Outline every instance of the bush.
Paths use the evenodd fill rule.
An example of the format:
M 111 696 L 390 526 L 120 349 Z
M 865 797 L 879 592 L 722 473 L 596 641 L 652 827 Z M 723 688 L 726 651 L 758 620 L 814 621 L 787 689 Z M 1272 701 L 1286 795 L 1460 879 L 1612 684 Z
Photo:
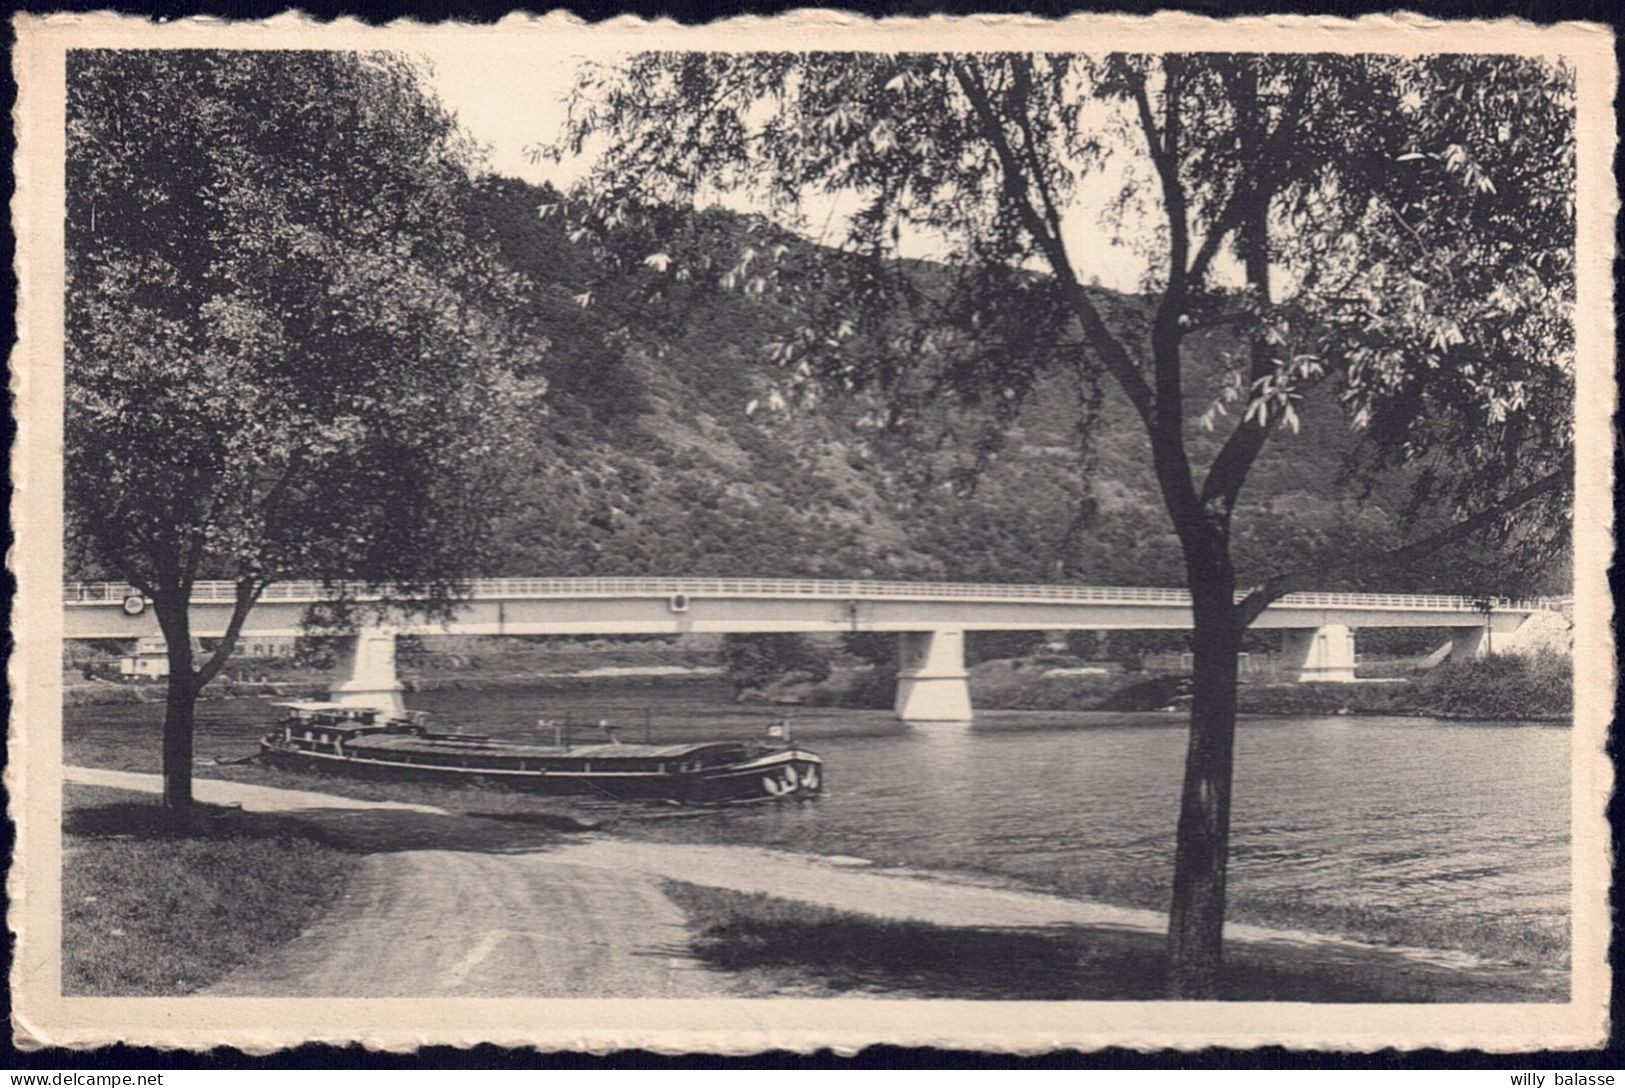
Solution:
M 1457 662 L 1447 662 L 1414 682 L 1416 710 L 1442 717 L 1530 719 L 1559 719 L 1571 716 L 1573 707 L 1572 663 L 1568 657 L 1547 650 L 1533 655 L 1499 654 Z
M 853 632 L 841 635 L 841 644 L 843 652 L 877 667 L 889 667 L 895 670 L 898 654 L 898 635 L 891 633 Z
M 986 709 L 1049 710 L 1093 710 L 1122 680 L 1117 676 L 1096 674 L 1044 677 L 1046 668 L 1076 666 L 1076 659 L 1044 657 L 1033 660 L 1011 660 L 984 662 L 970 669 L 971 700 L 974 706 Z
M 87 687 L 67 687 L 63 693 L 63 706 L 75 706 L 126 705 L 146 702 L 141 689 L 131 686 L 98 685 Z
M 1411 684 L 1353 684 L 1291 683 L 1244 686 L 1238 694 L 1238 713 L 1254 714 L 1315 716 L 1355 712 L 1374 713 L 1392 712 L 1401 713 L 1408 709 Z
M 830 676 L 829 655 L 802 636 L 793 634 L 766 634 L 762 635 L 726 635 L 719 653 L 728 679 L 737 692 L 761 688 L 792 672 L 805 673 L 812 682 L 822 682 Z
M 296 639 L 293 660 L 297 666 L 311 669 L 328 670 L 334 668 L 340 652 L 344 648 L 345 640 L 338 636 L 302 636 Z
M 840 707 L 854 709 L 891 709 L 895 704 L 896 672 L 895 665 L 875 667 L 869 670 L 845 672 L 807 691 L 804 700 L 806 705 Z
M 1190 694 L 1190 679 L 1184 676 L 1158 675 L 1148 677 L 1125 684 L 1119 682 L 1098 705 L 1098 709 L 1119 712 L 1158 710 L 1177 703 Z
M 994 660 L 1024 657 L 1042 651 L 1046 637 L 1042 631 L 974 630 L 966 633 L 964 651 L 965 663 L 970 666 Z
M 1444 664 L 1405 683 L 1361 684 L 1299 684 L 1243 687 L 1237 708 L 1244 713 L 1282 714 L 1385 713 L 1461 719 L 1564 720 L 1572 714 L 1572 664 L 1565 655 L 1544 652 L 1534 655 L 1495 655 Z

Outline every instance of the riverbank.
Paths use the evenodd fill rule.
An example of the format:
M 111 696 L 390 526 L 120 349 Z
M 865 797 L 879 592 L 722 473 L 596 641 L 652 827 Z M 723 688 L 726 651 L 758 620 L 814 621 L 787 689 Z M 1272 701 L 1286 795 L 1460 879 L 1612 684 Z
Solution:
M 203 809 L 201 826 L 230 829 L 210 836 L 196 821 L 145 840 L 119 829 L 163 823 L 162 809 L 104 789 L 70 786 L 64 888 L 71 896 L 65 955 L 81 957 L 72 974 L 80 993 L 212 993 L 273 996 L 874 996 L 1129 1000 L 1158 997 L 1161 914 L 927 874 L 870 869 L 842 860 L 738 846 L 656 843 L 603 835 L 570 836 L 526 822 L 482 819 L 438 807 L 371 805 L 337 796 L 214 782 L 210 793 L 247 810 Z M 1323 935 L 1237 924 L 1230 928 L 1226 996 L 1256 1000 L 1488 1001 L 1561 999 L 1567 978 L 1552 970 L 1490 962 L 1463 954 L 1379 947 Z M 173 866 L 86 864 L 87 849 L 133 838 L 168 850 L 202 841 L 205 859 L 180 851 Z M 140 943 L 131 945 L 121 911 L 168 902 L 162 880 L 181 888 L 168 916 L 149 908 Z M 254 874 L 237 851 L 295 842 L 289 861 Z M 165 966 L 138 979 L 113 973 L 125 962 Z M 156 775 L 120 778 L 156 791 Z M 243 921 L 256 910 L 268 921 Z
M 1389 683 L 1252 685 L 1243 687 L 1238 696 L 1238 709 L 1241 713 L 1279 715 L 1334 714 L 1404 715 L 1459 720 L 1570 722 L 1573 714 L 1573 678 L 1571 658 L 1552 652 L 1494 655 L 1462 662 L 1447 662 L 1430 671 Z
M 1548 651 L 1531 655 L 1507 654 L 1442 664 L 1430 670 L 1394 674 L 1337 684 L 1276 681 L 1266 674 L 1244 675 L 1238 693 L 1238 713 L 1276 716 L 1345 715 L 1419 716 L 1439 719 L 1555 722 L 1568 721 L 1572 715 L 1572 664 L 1568 657 Z M 971 704 L 980 710 L 1132 712 L 1186 709 L 1190 701 L 1190 676 L 1183 673 L 1126 672 L 1073 659 L 1043 656 L 982 662 L 967 670 Z M 887 669 L 838 670 L 824 681 L 779 683 L 745 696 L 765 703 L 879 709 L 890 707 L 896 676 Z
M 1244 671 L 1238 695 L 1238 712 L 1257 715 L 1399 715 L 1461 720 L 1562 722 L 1572 717 L 1572 663 L 1564 653 L 1495 655 L 1417 671 L 1414 660 L 1365 665 L 1362 670 L 1379 674 L 1346 684 L 1280 682 L 1269 671 Z M 713 682 L 726 671 L 709 649 L 672 645 L 610 644 L 564 649 L 526 645 L 486 651 L 418 653 L 403 660 L 400 679 L 406 692 L 533 690 L 541 694 L 580 691 L 605 682 L 634 687 Z M 1125 671 L 1110 663 L 1088 662 L 1056 653 L 978 662 L 967 670 L 972 705 L 983 710 L 1140 712 L 1185 708 L 1191 680 L 1186 672 Z M 763 705 L 890 710 L 895 697 L 895 670 L 886 666 L 856 667 L 849 662 L 835 666 L 822 681 L 797 672 L 739 692 L 740 701 Z M 247 659 L 203 690 L 205 701 L 247 697 L 325 699 L 334 678 L 330 669 Z M 162 681 L 121 681 L 64 671 L 64 704 L 70 706 L 162 703 L 165 693 Z
M 720 666 L 604 666 L 572 672 L 548 673 L 526 672 L 496 673 L 475 672 L 458 675 L 402 676 L 405 693 L 524 689 L 543 693 L 575 691 L 611 680 L 621 686 L 656 686 L 676 682 L 711 683 L 723 672 Z M 327 699 L 333 681 L 330 671 L 302 670 L 285 679 L 259 681 L 222 679 L 207 686 L 200 696 L 201 703 L 240 698 Z M 165 701 L 165 685 L 160 681 L 84 681 L 76 677 L 64 677 L 64 706 L 102 706 L 159 704 Z
M 251 966 L 271 960 L 355 913 L 365 891 L 367 866 L 399 853 L 432 848 L 473 855 L 545 848 L 566 833 L 595 826 L 569 816 L 516 811 L 498 799 L 466 809 L 425 804 L 423 794 L 399 789 L 396 797 L 363 798 L 198 777 L 193 811 L 182 817 L 158 805 L 159 777 L 149 774 L 69 766 L 64 794 L 63 853 L 63 993 L 72 996 L 176 996 L 207 991 Z M 457 790 L 433 799 L 457 802 Z

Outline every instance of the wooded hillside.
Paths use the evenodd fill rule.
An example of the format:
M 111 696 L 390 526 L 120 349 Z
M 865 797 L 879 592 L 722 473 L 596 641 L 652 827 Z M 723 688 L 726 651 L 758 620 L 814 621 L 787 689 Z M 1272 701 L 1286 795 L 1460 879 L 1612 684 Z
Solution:
M 1073 432 L 1078 391 L 1053 378 L 1027 399 L 1015 424 L 972 477 L 987 420 L 972 413 L 940 416 L 907 436 L 884 435 L 864 421 L 868 404 L 825 398 L 815 410 L 747 411 L 777 377 L 767 346 L 795 318 L 774 301 L 696 287 L 680 295 L 658 274 L 609 274 L 568 237 L 556 192 L 505 178 L 482 182 L 482 206 L 510 264 L 530 279 L 538 323 L 548 330 L 549 415 L 537 420 L 542 453 L 502 530 L 501 573 L 881 577 L 1179 585 L 1184 568 L 1127 403 L 1108 390 L 1087 461 Z M 1237 553 L 1241 577 L 1333 549 L 1390 547 L 1426 524 L 1426 512 L 1404 510 L 1404 481 L 1363 500 L 1345 480 L 1344 463 L 1356 441 L 1334 404 L 1308 401 L 1301 434 L 1283 433 L 1271 444 L 1241 499 Z M 1506 594 L 1563 590 L 1567 571 L 1525 571 L 1463 546 L 1412 569 L 1384 571 L 1380 588 Z M 761 223 L 715 210 L 692 217 L 716 237 L 719 267 Z M 780 238 L 822 260 L 839 259 L 796 239 Z M 1080 479 L 1090 480 L 1090 508 L 1079 509 Z M 1115 299 L 1115 309 L 1133 319 L 1134 299 Z M 1220 333 L 1212 335 L 1211 351 L 1233 351 Z M 1346 579 L 1325 588 L 1361 588 Z

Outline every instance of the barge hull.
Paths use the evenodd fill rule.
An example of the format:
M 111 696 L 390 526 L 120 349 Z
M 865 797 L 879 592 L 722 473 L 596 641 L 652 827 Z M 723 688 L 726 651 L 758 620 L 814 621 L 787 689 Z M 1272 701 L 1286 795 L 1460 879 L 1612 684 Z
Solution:
M 406 781 L 505 789 L 543 795 L 596 797 L 619 800 L 658 800 L 697 804 L 724 804 L 816 795 L 823 788 L 820 758 L 802 751 L 776 752 L 741 765 L 687 772 L 553 771 L 530 769 L 472 768 L 401 762 L 284 748 L 268 740 L 262 742 L 262 758 L 271 765 L 298 772 L 316 772 L 375 781 L 398 782 Z

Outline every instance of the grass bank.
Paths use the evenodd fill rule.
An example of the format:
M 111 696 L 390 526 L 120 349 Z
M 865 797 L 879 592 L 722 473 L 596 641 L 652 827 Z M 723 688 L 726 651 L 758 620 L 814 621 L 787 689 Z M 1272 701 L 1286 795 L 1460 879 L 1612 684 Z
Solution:
M 1245 714 L 1292 715 L 1373 714 L 1473 720 L 1567 721 L 1572 715 L 1572 665 L 1568 656 L 1546 651 L 1532 655 L 1510 654 L 1442 664 L 1430 671 L 1376 681 L 1339 684 L 1269 682 L 1244 676 L 1238 698 L 1238 710 Z M 1084 667 L 1084 662 L 1064 658 L 1038 657 L 985 661 L 968 669 L 972 705 L 989 710 L 1089 711 L 1136 712 L 1183 706 L 1189 699 L 1189 675 L 1145 672 L 1121 673 Z M 895 693 L 895 673 L 878 669 L 838 672 L 820 684 L 768 688 L 769 696 L 790 696 L 809 705 L 878 709 L 890 707 Z
M 1363 714 L 1412 715 L 1450 719 L 1483 720 L 1569 721 L 1573 711 L 1573 679 L 1571 658 L 1550 651 L 1532 655 L 1506 654 L 1444 664 L 1399 682 L 1336 684 L 1276 684 L 1243 686 L 1238 697 L 1238 709 L 1245 714 Z
M 952 927 L 877 918 L 761 895 L 669 882 L 666 893 L 686 914 L 694 952 L 707 965 L 731 974 L 739 992 L 753 996 L 834 996 L 863 992 L 907 997 L 997 1000 L 1156 1000 L 1164 996 L 1167 963 L 1161 934 L 1071 926 L 1036 929 Z M 1528 967 L 1496 966 L 1468 969 L 1427 964 L 1385 952 L 1339 945 L 1230 944 L 1219 989 L 1222 1000 L 1329 1002 L 1483 1002 L 1564 1000 L 1564 975 Z
M 344 889 L 352 862 L 313 827 L 292 818 L 200 805 L 185 817 L 166 810 L 150 797 L 116 791 L 70 787 L 65 793 L 63 876 L 62 987 L 67 996 L 170 996 L 195 992 L 224 977 L 232 968 L 295 936 L 334 904 Z

